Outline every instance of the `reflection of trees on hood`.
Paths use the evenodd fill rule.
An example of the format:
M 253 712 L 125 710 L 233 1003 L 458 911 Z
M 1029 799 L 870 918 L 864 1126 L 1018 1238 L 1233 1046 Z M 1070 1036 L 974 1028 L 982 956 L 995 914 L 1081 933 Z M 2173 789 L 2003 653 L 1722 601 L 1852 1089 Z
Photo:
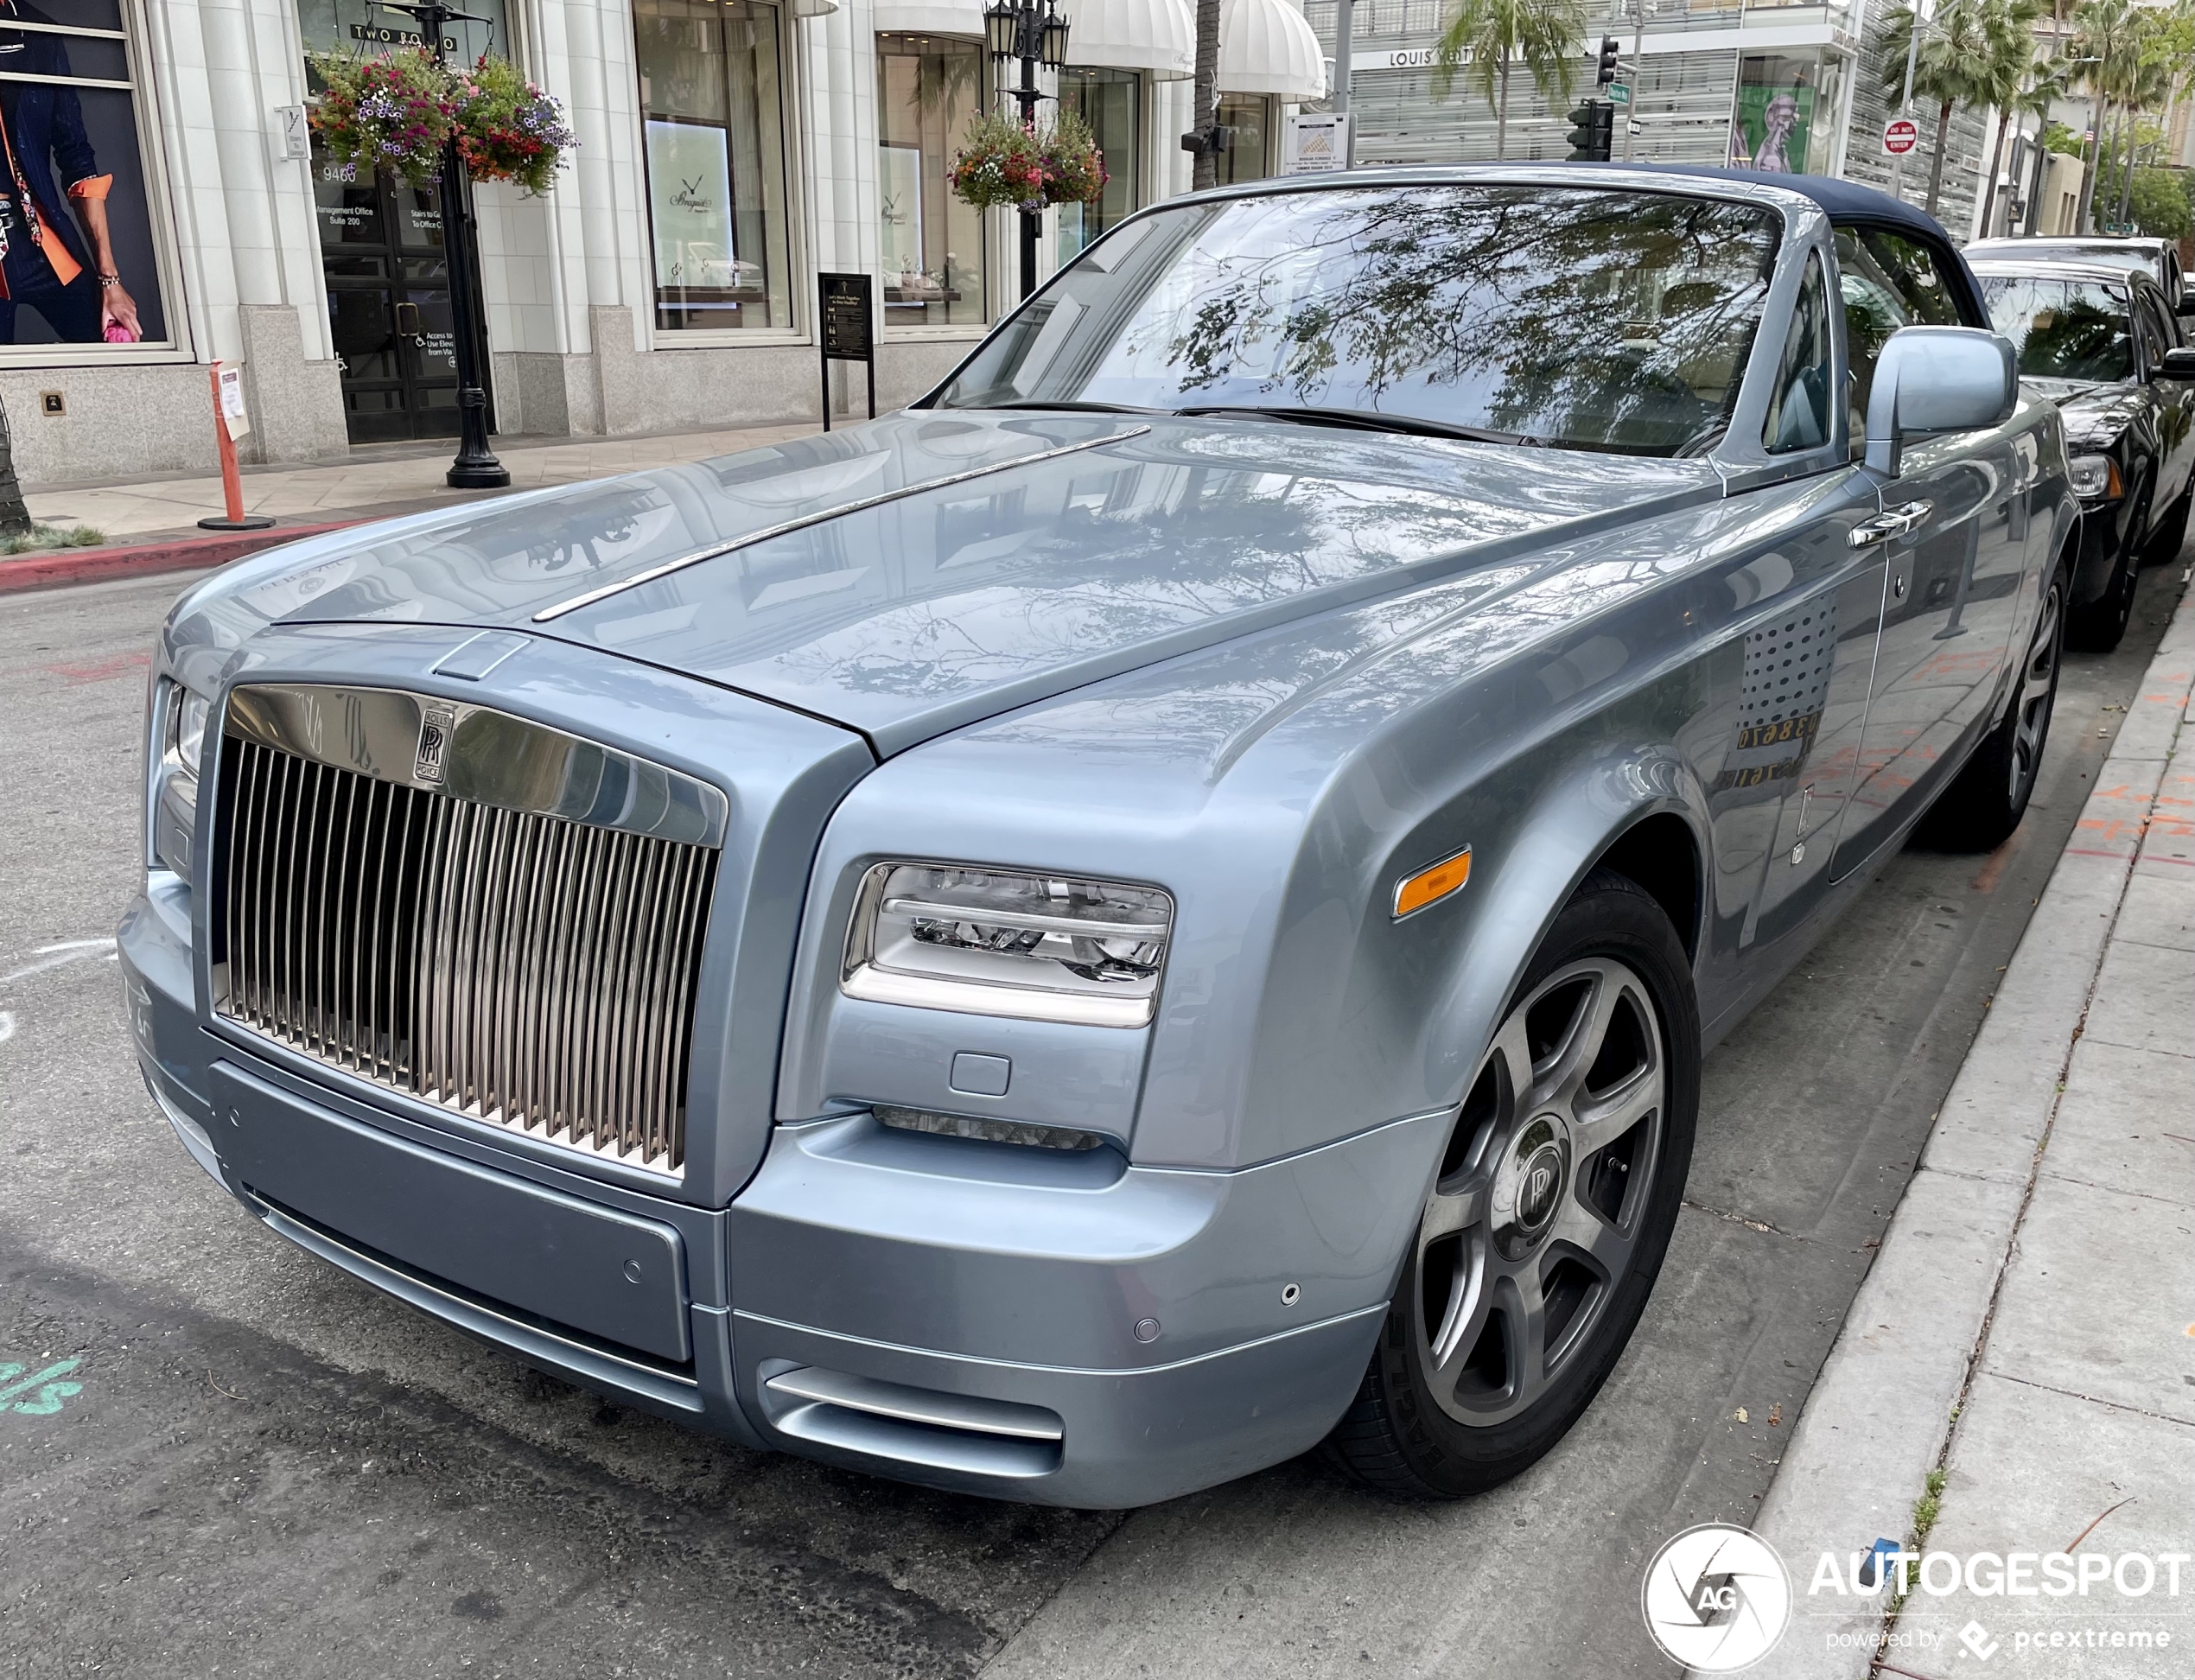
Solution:
M 1777 246 L 1773 220 L 1755 207 L 1633 194 L 1422 188 L 1348 194 L 1322 210 L 1300 209 L 1292 248 L 1263 255 L 1218 258 L 1200 302 L 1167 347 L 1183 394 L 1283 394 L 1302 404 L 1378 402 L 1410 386 L 1465 389 L 1458 404 L 1395 402 L 1389 409 L 1560 439 L 1637 436 L 1642 448 L 1673 448 L 1720 417 L 1718 400 L 1741 370 Z M 1271 372 L 1237 373 L 1237 364 Z

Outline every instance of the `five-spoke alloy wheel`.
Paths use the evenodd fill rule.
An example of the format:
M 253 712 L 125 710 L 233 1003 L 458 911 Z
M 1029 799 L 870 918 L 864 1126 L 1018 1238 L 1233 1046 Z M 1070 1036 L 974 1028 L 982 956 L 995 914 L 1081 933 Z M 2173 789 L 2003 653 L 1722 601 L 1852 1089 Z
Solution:
M 1330 1439 L 1330 1451 L 1358 1477 L 1390 1493 L 1451 1498 L 1484 1490 L 1518 1473 L 1560 1440 L 1606 1378 L 1641 1313 L 1676 1218 L 1696 1120 L 1700 1050 L 1693 983 L 1683 945 L 1659 905 L 1629 879 L 1603 871 L 1588 876 L 1550 928 L 1478 1065 L 1438 1162 L 1379 1343 L 1356 1400 Z

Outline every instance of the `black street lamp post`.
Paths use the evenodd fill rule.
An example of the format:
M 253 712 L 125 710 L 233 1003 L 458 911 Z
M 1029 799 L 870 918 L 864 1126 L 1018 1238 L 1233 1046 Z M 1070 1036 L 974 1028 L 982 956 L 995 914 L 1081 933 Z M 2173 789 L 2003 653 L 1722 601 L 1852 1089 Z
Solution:
M 458 402 L 461 429 L 458 451 L 445 475 L 449 486 L 462 488 L 500 488 L 511 484 L 510 474 L 489 449 L 485 417 L 486 404 L 475 304 L 471 210 L 465 164 L 455 134 L 445 142 L 439 189 L 444 251 L 449 283 L 459 386 Z M 414 17 L 438 65 L 446 63 L 445 29 L 454 21 L 492 21 L 436 0 L 404 4 L 382 0 L 383 9 Z
M 984 13 L 989 48 L 995 61 L 1020 59 L 1020 86 L 1009 91 L 1018 102 L 1024 126 L 1033 124 L 1040 94 L 1037 80 L 1039 65 L 1056 72 L 1066 66 L 1070 23 L 1057 10 L 1057 0 L 996 0 Z M 1040 211 L 1024 208 L 1021 213 L 1021 290 L 1024 300 L 1036 290 Z

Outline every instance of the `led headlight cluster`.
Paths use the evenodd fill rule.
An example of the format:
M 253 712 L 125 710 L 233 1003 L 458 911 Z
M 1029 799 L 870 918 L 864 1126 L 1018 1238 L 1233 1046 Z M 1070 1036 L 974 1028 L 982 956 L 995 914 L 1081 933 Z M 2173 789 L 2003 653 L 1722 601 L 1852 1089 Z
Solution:
M 152 862 L 189 880 L 192 838 L 196 821 L 203 746 L 212 705 L 207 697 L 170 680 L 163 680 L 156 716 L 159 748 L 152 802 Z
M 964 867 L 894 862 L 877 865 L 865 875 L 849 934 L 842 987 L 851 997 L 995 1015 L 1120 1028 L 1142 1027 L 1150 1021 L 1174 916 L 1170 895 L 1150 887 Z
M 2107 456 L 2099 454 L 2072 456 L 2069 463 L 2071 486 L 2077 496 L 2084 500 L 2115 498 L 2123 493 L 2123 487 L 2115 464 Z

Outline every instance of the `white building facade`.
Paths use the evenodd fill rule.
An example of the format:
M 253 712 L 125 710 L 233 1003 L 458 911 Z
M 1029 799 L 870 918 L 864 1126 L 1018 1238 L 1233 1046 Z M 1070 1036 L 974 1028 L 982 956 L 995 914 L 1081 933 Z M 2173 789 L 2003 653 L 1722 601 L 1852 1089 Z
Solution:
M 500 435 L 628 434 L 815 417 L 820 404 L 817 275 L 852 271 L 877 278 L 879 405 L 900 404 L 938 379 L 1016 298 L 1017 215 L 971 210 L 951 197 L 947 174 L 967 123 L 998 86 L 977 0 L 462 0 L 480 18 L 449 26 L 451 55 L 505 54 L 564 105 L 579 143 L 552 193 L 536 198 L 495 182 L 475 188 L 493 427 Z M 406 17 L 357 0 L 0 0 L 0 54 L 1 106 L 17 170 L 16 250 L 0 253 L 0 381 L 21 477 L 32 483 L 213 468 L 216 455 L 207 364 L 241 361 L 253 429 L 239 447 L 247 461 L 327 458 L 353 446 L 455 433 L 455 320 L 433 193 L 349 175 L 300 139 L 310 51 L 388 52 L 417 39 Z M 1045 214 L 1042 270 L 1128 213 L 1189 186 L 1193 25 L 1189 0 L 1068 0 L 1070 63 L 1044 87 L 1091 123 L 1112 176 L 1099 203 Z M 1291 0 L 1228 0 L 1222 112 L 1237 138 L 1222 172 L 1238 178 L 1269 172 L 1286 111 L 1323 91 L 1317 43 Z M 842 412 L 866 406 L 858 373 L 837 402 Z

